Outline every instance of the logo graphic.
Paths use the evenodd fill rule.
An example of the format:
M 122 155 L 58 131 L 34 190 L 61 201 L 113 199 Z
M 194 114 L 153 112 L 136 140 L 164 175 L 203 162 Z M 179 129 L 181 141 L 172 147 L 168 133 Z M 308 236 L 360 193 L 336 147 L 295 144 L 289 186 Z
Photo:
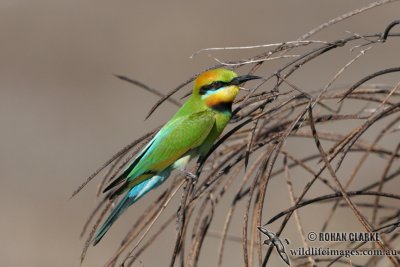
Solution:
M 289 266 L 290 266 L 290 260 L 288 255 L 286 252 L 285 246 L 281 239 L 274 233 L 270 231 L 263 227 L 258 227 L 259 230 L 269 238 L 262 243 L 269 246 L 274 246 L 278 254 L 285 263 Z M 287 245 L 289 245 L 289 240 L 285 238 L 286 239 L 284 239 Z

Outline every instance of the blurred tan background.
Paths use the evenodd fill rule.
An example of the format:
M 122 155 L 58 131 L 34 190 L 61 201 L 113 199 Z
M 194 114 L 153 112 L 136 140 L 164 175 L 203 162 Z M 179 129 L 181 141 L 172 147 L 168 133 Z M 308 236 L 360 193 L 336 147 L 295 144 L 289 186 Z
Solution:
M 216 63 L 205 52 L 190 60 L 189 55 L 201 48 L 263 44 L 294 40 L 312 28 L 338 15 L 367 4 L 372 1 L 325 1 L 321 0 L 293 1 L 209 1 L 99 1 L 1 0 L 0 5 L 0 137 L 0 266 L 78 266 L 83 240 L 79 239 L 80 230 L 95 201 L 96 180 L 76 198 L 69 200 L 70 194 L 86 177 L 120 148 L 170 117 L 177 108 L 167 103 L 145 122 L 145 115 L 158 98 L 113 77 L 113 73 L 126 75 L 166 92 L 199 71 Z M 328 39 L 346 35 L 345 30 L 362 33 L 381 31 L 392 20 L 399 19 L 400 3 L 396 2 L 370 11 L 333 27 L 329 34 L 320 33 L 318 39 Z M 89 250 L 84 266 L 100 266 L 110 256 L 133 221 L 128 216 L 136 216 L 145 205 L 141 204 L 121 218 L 98 246 Z M 357 79 L 348 75 L 344 78 L 351 82 L 382 67 L 398 66 L 398 52 L 393 56 L 394 49 L 372 55 L 367 59 L 376 65 L 365 62 L 351 70 Z M 141 257 L 144 266 L 164 266 L 169 262 L 175 235 L 174 226 L 152 250 Z M 349 57 L 339 58 L 333 57 L 327 66 L 315 68 L 314 80 L 307 76 L 297 78 L 302 85 L 312 88 L 333 75 L 339 68 L 330 63 L 348 61 Z M 241 243 L 228 243 L 224 266 L 242 266 Z M 224 52 L 216 55 L 226 59 L 239 59 L 233 54 Z M 201 255 L 200 266 L 207 266 L 208 255 Z M 235 222 L 240 228 L 243 214 L 239 211 Z M 216 263 L 216 251 L 210 253 L 210 262 Z M 176 212 L 176 203 L 168 212 Z

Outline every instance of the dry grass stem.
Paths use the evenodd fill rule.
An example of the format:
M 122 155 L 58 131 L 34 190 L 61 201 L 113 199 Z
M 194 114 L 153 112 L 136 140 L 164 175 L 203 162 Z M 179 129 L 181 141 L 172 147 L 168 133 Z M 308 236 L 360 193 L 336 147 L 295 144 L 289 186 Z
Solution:
M 400 195 L 394 189 L 400 183 L 400 144 L 399 140 L 400 104 L 400 67 L 385 66 L 359 77 L 353 75 L 347 86 L 333 87 L 339 83 L 343 84 L 347 73 L 355 70 L 373 53 L 392 45 L 400 34 L 393 31 L 400 21 L 382 26 L 382 33 L 352 34 L 337 36 L 330 41 L 306 40 L 322 30 L 329 31 L 331 25 L 396 0 L 374 2 L 333 19 L 313 29 L 295 41 L 253 46 L 210 48 L 197 51 L 191 57 L 206 52 L 248 50 L 253 56 L 243 59 L 227 61 L 218 60 L 219 64 L 208 69 L 229 65 L 239 73 L 245 72 L 264 77 L 262 81 L 247 85 L 235 102 L 231 124 L 206 157 L 196 163 L 192 170 L 200 178 L 194 183 L 174 175 L 158 190 L 160 194 L 136 220 L 116 251 L 111 254 L 106 266 L 133 266 L 143 252 L 150 250 L 164 231 L 176 222 L 176 239 L 170 242 L 171 250 L 170 266 L 197 266 L 202 257 L 207 257 L 206 240 L 211 237 L 220 237 L 215 266 L 222 266 L 225 260 L 227 242 L 238 242 L 237 238 L 230 238 L 231 234 L 239 236 L 240 230 L 232 228 L 234 217 L 239 211 L 243 220 L 241 232 L 242 266 L 267 266 L 273 257 L 282 260 L 274 253 L 274 246 L 266 247 L 263 242 L 264 237 L 258 229 L 263 225 L 273 232 L 276 238 L 288 233 L 298 235 L 301 247 L 308 247 L 306 231 L 311 220 L 323 231 L 337 231 L 332 221 L 340 219 L 338 214 L 347 211 L 351 212 L 347 219 L 354 221 L 359 232 L 378 232 L 383 236 L 376 244 L 378 249 L 396 249 L 400 235 L 395 231 L 400 225 Z M 82 262 L 95 232 L 111 208 L 112 201 L 100 193 L 107 182 L 113 180 L 155 133 L 155 129 L 123 148 L 91 175 L 72 195 L 77 194 L 94 178 L 103 173 L 98 189 L 98 202 L 84 226 L 82 236 L 92 227 L 92 231 L 88 234 L 81 258 Z M 300 72 L 308 74 L 312 81 L 315 74 L 309 67 L 324 60 L 324 55 L 345 53 L 347 63 L 334 67 L 335 71 L 324 81 L 301 86 L 296 74 Z M 352 257 L 350 262 L 342 257 L 309 257 L 291 257 L 294 266 L 331 266 L 335 263 L 351 266 L 364 266 L 364 261 L 370 266 L 379 263 L 372 257 Z M 123 75 L 119 78 L 139 86 L 161 98 L 150 111 L 148 117 L 166 100 L 180 106 L 180 102 L 170 97 L 176 93 L 189 94 L 182 89 L 196 78 L 197 73 L 166 94 Z M 176 194 L 181 194 L 179 206 L 173 208 L 177 213 L 160 216 Z M 273 199 L 270 193 L 285 182 L 288 193 Z M 364 248 L 368 244 L 346 242 L 334 245 L 356 250 Z M 312 218 L 307 218 L 305 208 L 328 211 Z M 399 258 L 391 255 L 378 259 L 390 262 L 391 266 L 400 266 Z M 382 84 L 373 84 L 375 77 L 388 82 Z M 287 206 L 277 212 L 275 203 Z M 266 66 L 274 59 L 274 67 Z M 356 56 L 350 51 L 360 49 Z M 368 168 L 372 161 L 375 167 Z

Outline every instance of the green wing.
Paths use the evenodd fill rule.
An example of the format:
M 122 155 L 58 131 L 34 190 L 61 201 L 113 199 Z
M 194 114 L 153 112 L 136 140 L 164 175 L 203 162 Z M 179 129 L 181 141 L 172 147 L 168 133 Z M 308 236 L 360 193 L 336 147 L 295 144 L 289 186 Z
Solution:
M 105 191 L 125 181 L 118 191 L 121 193 L 146 180 L 168 167 L 192 149 L 201 145 L 209 134 L 215 123 L 215 113 L 209 110 L 199 112 L 177 118 L 167 123 L 149 143 L 123 174 L 110 184 Z

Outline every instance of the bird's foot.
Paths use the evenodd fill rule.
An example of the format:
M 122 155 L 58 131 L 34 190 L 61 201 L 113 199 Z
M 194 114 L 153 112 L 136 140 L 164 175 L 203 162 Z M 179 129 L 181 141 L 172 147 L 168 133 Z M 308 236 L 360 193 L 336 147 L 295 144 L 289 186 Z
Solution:
M 187 170 L 182 168 L 180 168 L 179 171 L 180 171 L 184 174 L 187 179 L 193 181 L 191 182 L 196 183 L 198 179 L 198 176 Z

